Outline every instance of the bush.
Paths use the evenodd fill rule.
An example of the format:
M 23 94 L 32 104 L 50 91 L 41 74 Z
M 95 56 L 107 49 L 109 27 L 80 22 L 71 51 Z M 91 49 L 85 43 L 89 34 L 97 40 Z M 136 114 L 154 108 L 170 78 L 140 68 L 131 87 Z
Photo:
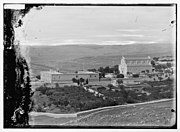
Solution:
M 41 79 L 40 75 L 37 75 L 36 78 L 40 80 Z
M 124 78 L 124 75 L 123 74 L 119 74 L 118 73 L 117 78 Z
M 139 77 L 139 74 L 133 74 L 132 77 Z
M 45 87 L 41 87 L 37 88 L 37 91 L 39 91 L 43 94 L 37 95 L 38 103 L 39 106 L 37 107 L 38 111 L 44 111 L 46 110 L 42 108 L 43 106 L 43 102 L 45 107 L 49 105 L 50 109 L 45 111 L 51 112 L 56 111 L 58 112 L 57 108 L 58 110 L 59 108 L 59 113 L 69 113 L 76 112 L 84 110 L 88 110 L 101 107 L 117 105 L 128 103 L 135 103 L 165 98 L 171 98 L 173 97 L 174 87 L 174 81 L 169 79 L 170 80 L 151 82 L 147 82 L 150 86 L 152 85 L 155 87 L 147 87 L 142 89 L 147 92 L 152 94 L 146 96 L 146 93 L 136 93 L 134 90 L 126 91 L 123 85 L 120 85 L 118 90 L 114 92 L 114 91 L 109 90 L 111 91 L 106 90 L 106 88 L 102 86 L 97 88 L 98 92 L 103 93 L 106 98 L 104 101 L 101 97 L 97 97 L 92 93 L 90 93 L 86 91 L 81 87 L 73 86 L 67 86 L 60 88 L 55 88 L 53 89 Z M 168 85 L 164 87 L 160 87 L 156 88 L 155 86 L 159 86 L 162 85 Z M 119 83 L 123 83 L 122 79 L 118 79 Z M 108 87 L 113 87 L 113 85 L 109 83 Z M 88 85 L 89 89 L 93 86 Z M 140 94 L 142 96 L 137 96 Z M 42 100 L 44 101 L 40 101 L 40 99 Z
M 114 86 L 112 84 L 108 84 L 107 87 L 109 87 L 111 90 Z
M 77 82 L 76 78 L 72 78 L 72 82 L 74 83 L 78 83 Z
M 39 91 L 43 94 L 45 94 L 47 90 L 51 89 L 49 88 L 40 86 L 40 87 L 35 90 L 38 91 Z
M 42 107 L 38 105 L 36 109 L 37 112 L 45 112 L 45 111 Z
M 128 98 L 126 102 L 130 104 L 135 103 L 137 103 L 140 102 L 132 98 Z

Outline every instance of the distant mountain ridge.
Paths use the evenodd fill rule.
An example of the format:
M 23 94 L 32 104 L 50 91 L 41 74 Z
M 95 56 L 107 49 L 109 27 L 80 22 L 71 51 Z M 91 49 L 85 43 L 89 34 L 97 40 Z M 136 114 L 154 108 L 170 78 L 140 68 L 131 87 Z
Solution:
M 82 67 L 82 62 L 87 67 L 85 68 L 90 68 L 94 67 L 98 68 L 98 66 L 105 66 L 112 65 L 112 60 L 114 64 L 118 64 L 120 61 L 121 56 L 137 56 L 135 57 L 142 56 L 149 56 L 154 57 L 166 55 L 170 55 L 173 56 L 176 50 L 172 44 L 134 44 L 132 45 L 72 45 L 50 46 L 30 46 L 29 54 L 31 59 L 31 67 L 33 71 L 47 70 L 50 67 L 55 68 L 53 69 L 59 68 L 62 70 L 73 70 L 71 71 L 78 70 L 77 67 Z

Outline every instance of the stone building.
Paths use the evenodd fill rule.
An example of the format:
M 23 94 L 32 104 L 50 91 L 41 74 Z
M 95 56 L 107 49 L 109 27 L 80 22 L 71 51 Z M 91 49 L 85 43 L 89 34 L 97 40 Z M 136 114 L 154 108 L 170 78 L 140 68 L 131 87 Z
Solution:
M 42 71 L 40 72 L 41 80 L 42 81 L 46 83 L 70 83 L 72 82 L 72 78 L 80 79 L 81 78 L 86 79 L 84 80 L 88 79 L 88 81 L 99 81 L 99 73 L 97 73 L 86 71 L 80 71 L 77 73 L 62 73 L 55 71 Z
M 151 59 L 148 55 L 148 57 L 144 57 L 128 58 L 122 57 L 121 59 L 121 63 L 119 65 L 119 70 L 120 74 L 125 74 L 123 75 L 127 76 L 127 74 L 138 74 L 142 72 L 147 72 L 152 73 L 152 68 L 153 70 L 151 63 Z

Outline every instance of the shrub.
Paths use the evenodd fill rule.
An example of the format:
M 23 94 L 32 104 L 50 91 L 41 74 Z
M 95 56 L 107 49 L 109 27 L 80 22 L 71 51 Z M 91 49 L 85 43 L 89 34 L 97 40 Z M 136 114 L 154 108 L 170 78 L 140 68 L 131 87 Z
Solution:
M 123 80 L 119 79 L 117 81 L 118 85 L 123 84 Z
M 139 77 L 139 74 L 133 74 L 132 77 Z
M 45 111 L 42 107 L 38 105 L 36 109 L 37 112 L 45 112 Z
M 40 75 L 37 75 L 36 78 L 40 80 L 41 79 Z
M 124 75 L 123 74 L 119 74 L 118 73 L 117 78 L 124 78 Z
M 74 83 L 78 83 L 77 82 L 76 78 L 72 78 L 72 82 Z
M 43 94 L 45 94 L 48 89 L 51 89 L 49 88 L 40 86 L 40 87 L 35 90 L 38 91 L 39 91 Z
M 111 90 L 114 86 L 112 84 L 108 84 L 107 87 L 109 87 Z
M 129 98 L 125 101 L 130 104 L 132 103 L 136 103 L 140 102 L 132 98 Z

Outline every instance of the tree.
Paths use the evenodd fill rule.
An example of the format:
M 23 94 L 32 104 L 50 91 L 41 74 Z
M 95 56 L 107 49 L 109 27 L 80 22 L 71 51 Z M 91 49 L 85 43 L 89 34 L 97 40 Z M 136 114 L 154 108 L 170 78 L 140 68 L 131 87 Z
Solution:
M 96 71 L 95 67 L 94 69 L 88 69 L 88 71 L 95 72 L 96 72 Z
M 100 72 L 104 72 L 104 68 L 103 67 L 99 67 L 98 71 Z
M 146 70 L 146 73 L 149 73 L 149 70 Z
M 37 74 L 36 78 L 40 80 L 41 79 L 39 74 L 38 76 Z
M 76 78 L 72 78 L 72 82 L 74 83 L 78 83 L 77 82 Z
M 168 63 L 166 64 L 168 68 L 171 68 L 172 66 L 172 64 L 170 63 Z
M 124 78 L 124 75 L 123 74 L 119 74 L 118 73 L 117 78 Z
M 154 57 L 153 59 L 154 61 L 158 61 L 159 59 L 159 57 Z
M 123 83 L 124 82 L 120 79 L 117 80 L 118 86 L 119 89 L 120 87 L 122 95 L 125 100 L 127 100 L 128 96 L 128 92 L 124 89 Z
M 90 83 L 89 82 L 87 78 L 86 80 L 86 84 Z
M 134 74 L 131 76 L 135 77 L 139 77 L 139 74 Z
M 109 66 L 106 66 L 104 69 L 105 74 L 106 73 L 110 73 L 110 69 Z
M 162 81 L 163 78 L 161 76 L 157 78 L 160 80 L 158 81 Z
M 142 72 L 141 70 L 141 73 L 145 73 L 144 69 Z
M 102 71 L 99 75 L 100 78 L 105 78 L 105 73 L 103 72 Z
M 85 80 L 86 79 L 80 78 L 79 81 L 80 85 L 82 86 Z
M 114 67 L 114 72 L 115 74 L 119 74 L 119 67 L 120 66 L 116 65 Z
M 154 68 L 155 64 L 155 61 L 153 60 L 152 59 L 151 64 Z
M 118 85 L 122 85 L 123 83 L 124 82 L 120 79 L 118 79 L 117 82 Z
M 114 86 L 112 84 L 108 84 L 107 88 L 108 86 L 109 88 L 110 92 Z
M 155 69 L 158 70 L 162 69 L 162 65 L 158 64 L 159 65 L 155 65 Z

